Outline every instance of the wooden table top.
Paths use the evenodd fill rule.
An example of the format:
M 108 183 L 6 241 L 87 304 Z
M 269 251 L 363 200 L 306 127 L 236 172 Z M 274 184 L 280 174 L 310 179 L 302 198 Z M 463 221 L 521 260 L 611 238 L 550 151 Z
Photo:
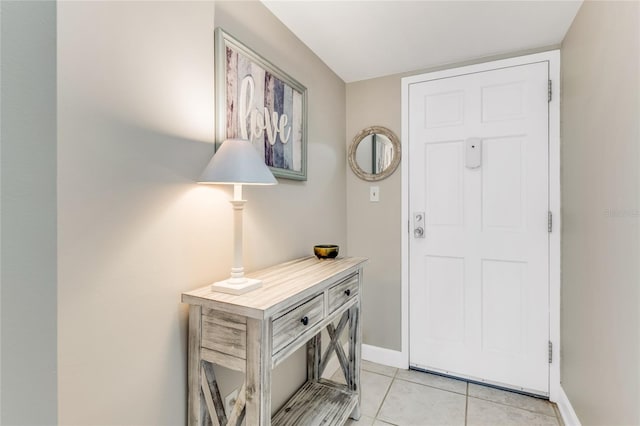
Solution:
M 352 269 L 367 261 L 364 257 L 341 257 L 334 259 L 325 259 L 321 260 L 313 256 L 294 260 L 273 266 L 256 272 L 248 273 L 247 277 L 263 280 L 262 287 L 241 295 L 235 295 L 212 291 L 210 285 L 191 291 L 182 294 L 182 302 L 194 305 L 198 305 L 235 313 L 262 318 L 276 311 L 293 299 L 299 300 L 314 293 L 326 281 L 341 275 L 347 276 Z

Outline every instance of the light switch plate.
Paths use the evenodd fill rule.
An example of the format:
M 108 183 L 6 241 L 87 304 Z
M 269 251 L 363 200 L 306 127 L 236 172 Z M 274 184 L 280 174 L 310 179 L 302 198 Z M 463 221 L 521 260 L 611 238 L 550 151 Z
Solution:
M 371 186 L 370 189 L 370 202 L 379 202 L 380 198 L 380 191 L 379 186 Z

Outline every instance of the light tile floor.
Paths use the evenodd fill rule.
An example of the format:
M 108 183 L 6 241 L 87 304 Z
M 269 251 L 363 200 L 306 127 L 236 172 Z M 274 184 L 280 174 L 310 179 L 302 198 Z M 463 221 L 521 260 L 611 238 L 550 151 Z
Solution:
M 544 425 L 563 426 L 554 403 L 548 401 L 462 381 L 410 370 L 403 370 L 363 361 L 361 375 L 362 403 L 362 417 L 358 422 L 351 420 L 346 425 L 355 426 L 384 425 L 413 426 L 447 425 L 490 426 L 504 425 L 515 426 Z M 341 371 L 337 371 L 331 379 L 345 383 Z

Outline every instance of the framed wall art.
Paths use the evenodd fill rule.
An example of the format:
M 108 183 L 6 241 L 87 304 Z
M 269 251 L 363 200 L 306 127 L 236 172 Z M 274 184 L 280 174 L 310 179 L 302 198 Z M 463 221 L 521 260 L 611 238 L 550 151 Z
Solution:
M 216 136 L 216 143 L 222 143 L 225 139 L 238 138 L 250 140 L 276 177 L 298 180 L 307 180 L 307 89 L 293 78 L 226 32 L 221 28 L 217 28 L 215 32 Z

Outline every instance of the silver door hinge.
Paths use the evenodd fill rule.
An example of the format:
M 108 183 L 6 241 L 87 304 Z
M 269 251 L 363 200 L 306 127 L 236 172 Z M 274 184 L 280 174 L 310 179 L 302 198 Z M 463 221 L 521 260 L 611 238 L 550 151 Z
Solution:
M 548 102 L 551 102 L 552 98 L 552 80 L 549 79 L 548 82 Z
M 548 363 L 551 364 L 553 359 L 553 345 L 551 341 L 549 341 L 548 344 Z
M 552 231 L 553 222 L 552 213 L 551 211 L 548 211 L 548 232 L 551 233 Z

